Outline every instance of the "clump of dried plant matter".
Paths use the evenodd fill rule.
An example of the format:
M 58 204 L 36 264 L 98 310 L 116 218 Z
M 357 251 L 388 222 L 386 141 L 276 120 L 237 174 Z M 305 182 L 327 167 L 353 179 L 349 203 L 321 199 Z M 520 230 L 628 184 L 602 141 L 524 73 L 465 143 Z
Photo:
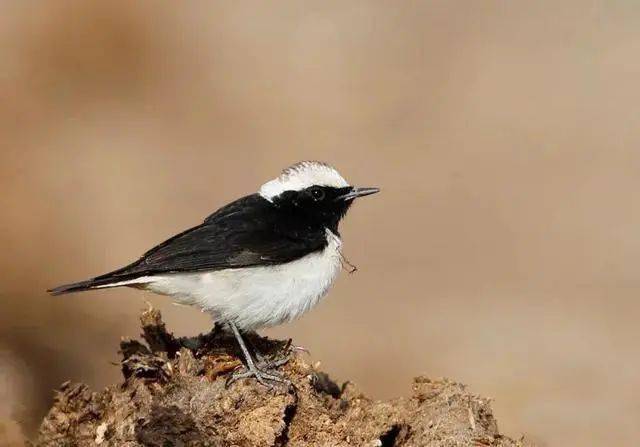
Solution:
M 469 393 L 463 385 L 446 380 L 431 380 L 421 376 L 413 380 L 411 396 L 384 402 L 369 399 L 349 383 L 339 386 L 296 353 L 282 371 L 293 383 L 293 387 L 269 390 L 250 378 L 225 386 L 229 373 L 241 365 L 234 338 L 219 330 L 193 338 L 177 338 L 167 331 L 158 311 L 150 309 L 141 316 L 145 344 L 130 339 L 121 342 L 123 382 L 99 392 L 91 391 L 86 385 L 65 383 L 56 394 L 55 403 L 41 425 L 36 445 L 43 446 L 282 446 L 381 446 L 519 446 L 523 443 L 500 435 L 488 400 Z M 288 347 L 287 343 L 254 336 L 249 342 L 261 352 L 275 356 Z

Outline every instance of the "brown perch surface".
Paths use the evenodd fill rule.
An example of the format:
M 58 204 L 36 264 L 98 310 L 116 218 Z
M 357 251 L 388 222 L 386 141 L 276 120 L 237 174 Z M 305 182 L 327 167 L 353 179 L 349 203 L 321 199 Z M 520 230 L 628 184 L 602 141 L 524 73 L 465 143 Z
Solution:
M 424 377 L 414 378 L 412 397 L 383 402 L 369 399 L 349 383 L 339 386 L 296 354 L 282 370 L 296 387 L 287 391 L 283 389 L 269 390 L 250 379 L 241 380 L 227 388 L 224 383 L 230 372 L 240 365 L 235 339 L 218 330 L 193 338 L 177 338 L 167 332 L 159 311 L 150 308 L 140 316 L 146 344 L 126 339 L 121 344 L 124 383 L 94 393 L 86 385 L 65 383 L 56 394 L 55 403 L 41 425 L 36 446 L 236 446 L 240 447 L 267 446 L 388 447 L 397 446 L 524 446 L 523 441 L 515 441 L 499 434 L 488 400 L 469 393 L 463 385 L 447 380 L 431 380 Z M 255 336 L 249 340 L 261 352 L 276 356 L 288 343 Z

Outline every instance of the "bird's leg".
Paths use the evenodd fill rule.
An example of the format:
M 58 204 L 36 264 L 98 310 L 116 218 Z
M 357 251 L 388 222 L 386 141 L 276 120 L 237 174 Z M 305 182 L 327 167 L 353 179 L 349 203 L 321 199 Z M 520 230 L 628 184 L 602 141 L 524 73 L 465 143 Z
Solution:
M 273 355 L 264 355 L 248 337 L 245 342 L 250 352 L 253 352 L 257 367 L 264 371 L 271 371 L 280 367 L 288 363 L 293 356 L 293 352 L 304 352 L 309 354 L 309 351 L 302 347 L 294 346 L 292 344 L 292 339 L 288 339 L 283 348 L 279 349 L 278 352 Z
M 249 351 L 254 353 L 253 354 L 255 358 L 256 362 L 256 363 L 260 368 L 263 364 L 267 363 L 267 357 L 260 352 L 256 346 L 252 341 L 251 338 L 246 338 L 245 342 Z M 257 333 L 253 331 L 253 334 L 257 337 L 259 337 Z
M 295 348 L 291 346 L 291 339 L 289 339 L 283 348 L 278 350 L 278 352 L 272 355 L 263 355 L 252 342 L 248 338 L 245 342 L 254 354 L 258 368 L 266 371 L 273 370 L 288 363 L 292 357 L 292 352 Z
M 274 385 L 268 382 L 282 383 L 287 385 L 291 385 L 290 381 L 278 375 L 267 373 L 257 367 L 237 327 L 233 322 L 228 322 L 241 349 L 246 362 L 246 371 L 233 374 L 227 382 L 227 386 L 239 379 L 253 377 L 260 383 L 268 388 L 272 388 Z
M 256 356 L 260 364 L 264 369 L 271 370 L 287 364 L 291 359 L 295 353 L 303 353 L 310 355 L 309 350 L 301 346 L 296 346 L 292 344 L 292 339 L 288 339 L 284 347 L 280 350 L 279 350 L 278 354 L 283 353 L 283 354 L 279 356 L 276 354 L 276 359 L 267 360 L 267 358 L 256 351 Z
M 291 339 L 289 339 L 283 348 L 280 350 L 273 356 L 275 358 L 268 358 L 262 355 L 256 355 L 259 359 L 260 365 L 263 369 L 268 370 L 273 370 L 278 368 L 288 363 L 291 359 L 293 354 L 291 344 Z

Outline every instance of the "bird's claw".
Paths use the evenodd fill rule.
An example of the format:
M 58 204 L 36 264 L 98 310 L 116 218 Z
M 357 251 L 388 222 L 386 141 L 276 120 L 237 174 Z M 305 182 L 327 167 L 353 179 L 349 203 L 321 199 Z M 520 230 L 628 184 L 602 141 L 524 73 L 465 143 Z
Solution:
M 292 385 L 291 381 L 285 378 L 280 375 L 265 371 L 256 367 L 252 368 L 245 368 L 245 371 L 237 372 L 230 376 L 226 383 L 227 387 L 238 380 L 246 378 L 254 378 L 262 385 L 269 389 L 274 389 L 274 383 L 282 384 L 288 387 Z
M 258 363 L 258 368 L 264 371 L 271 371 L 280 367 L 286 364 L 291 360 L 292 356 L 292 352 L 290 351 L 283 356 L 279 358 L 269 360 L 265 357 L 261 355 L 257 355 Z

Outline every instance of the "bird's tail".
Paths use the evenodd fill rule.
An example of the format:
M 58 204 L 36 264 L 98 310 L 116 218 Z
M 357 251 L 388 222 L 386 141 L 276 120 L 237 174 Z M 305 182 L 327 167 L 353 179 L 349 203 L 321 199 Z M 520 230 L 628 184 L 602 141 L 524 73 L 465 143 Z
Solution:
M 130 278 L 119 276 L 105 275 L 87 280 L 63 285 L 47 290 L 47 292 L 54 296 L 70 293 L 86 291 L 97 289 L 123 286 L 131 284 L 136 281 Z

